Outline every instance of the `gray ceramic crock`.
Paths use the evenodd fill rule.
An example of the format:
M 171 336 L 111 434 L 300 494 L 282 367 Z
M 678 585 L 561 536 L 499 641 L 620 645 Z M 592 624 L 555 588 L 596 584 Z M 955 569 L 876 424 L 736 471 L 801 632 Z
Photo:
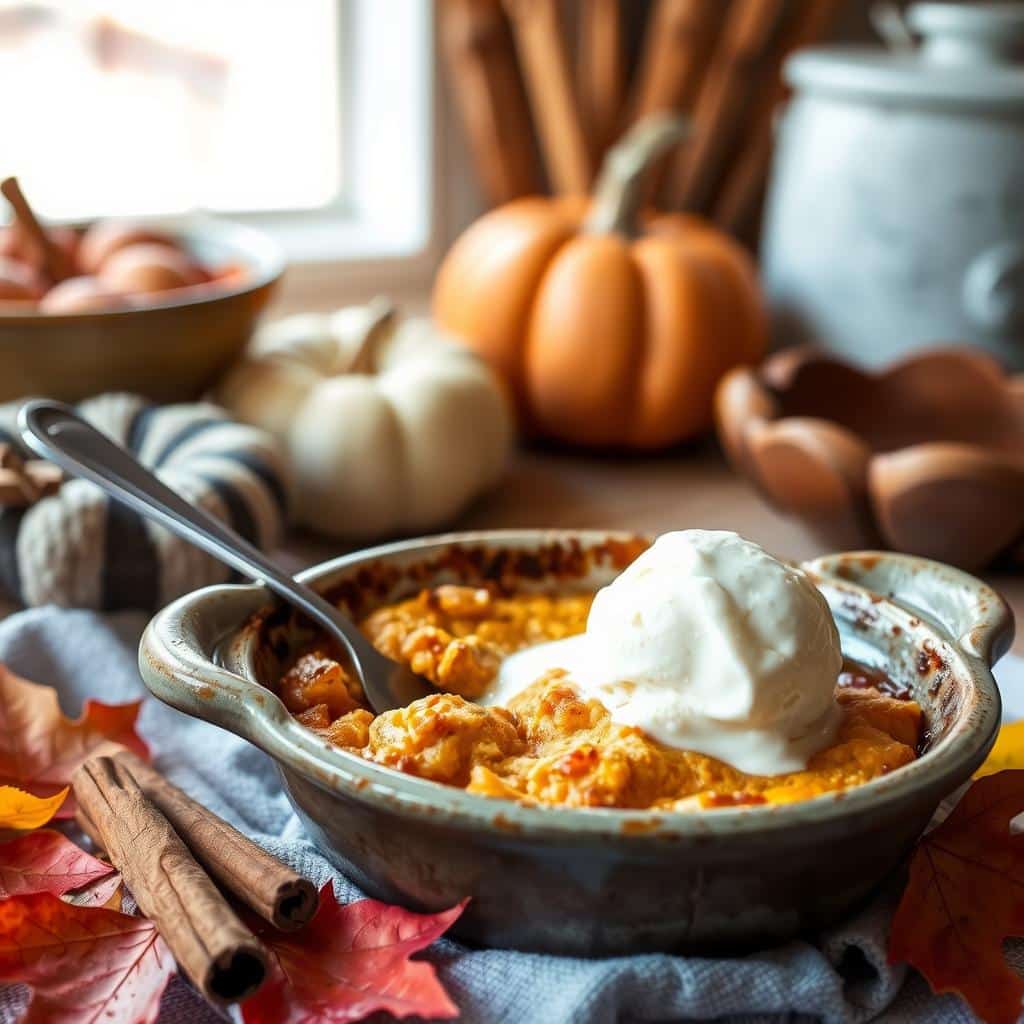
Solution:
M 375 897 L 427 911 L 472 898 L 456 930 L 465 940 L 494 946 L 586 955 L 669 949 L 707 952 L 748 949 L 823 926 L 851 910 L 899 865 L 943 798 L 971 776 L 995 740 L 1001 703 L 989 666 L 1010 646 L 1013 616 L 996 592 L 962 572 L 918 558 L 874 552 L 831 555 L 806 565 L 831 603 L 848 656 L 881 667 L 911 690 L 927 711 L 931 742 L 917 762 L 861 787 L 786 806 L 759 806 L 688 813 L 543 808 L 480 797 L 381 767 L 330 746 L 295 722 L 267 686 L 303 633 L 289 611 L 272 607 L 267 592 L 258 586 L 215 586 L 181 598 L 154 618 L 141 641 L 140 666 L 145 683 L 160 700 L 247 738 L 277 761 L 283 785 L 312 838 L 338 868 Z M 605 584 L 644 546 L 640 538 L 597 532 L 529 530 L 460 534 L 404 542 L 352 554 L 307 571 L 302 578 L 357 613 L 436 581 L 497 579 L 521 587 L 591 588 Z
M 815 342 L 855 362 L 877 366 L 927 345 L 967 342 L 983 348 L 1014 369 L 1024 369 L 1024 89 L 1024 3 L 921 3 L 910 6 L 909 27 L 923 42 L 916 49 L 820 48 L 799 52 L 786 63 L 785 74 L 795 93 L 780 122 L 762 240 L 762 268 L 780 342 Z

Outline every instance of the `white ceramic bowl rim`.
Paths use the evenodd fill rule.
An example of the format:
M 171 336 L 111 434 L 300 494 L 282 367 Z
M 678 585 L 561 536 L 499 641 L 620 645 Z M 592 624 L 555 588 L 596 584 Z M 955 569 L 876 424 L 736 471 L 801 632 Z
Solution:
M 996 592 L 966 573 L 923 559 L 886 552 L 848 552 L 804 564 L 823 588 L 846 635 L 854 614 L 869 609 L 875 620 L 861 626 L 870 641 L 882 627 L 939 653 L 950 672 L 968 682 L 975 698 L 971 707 L 956 713 L 947 733 L 918 760 L 887 775 L 852 788 L 789 804 L 744 806 L 689 812 L 527 806 L 473 794 L 378 765 L 331 745 L 295 721 L 276 696 L 260 684 L 213 664 L 200 639 L 204 624 L 214 613 L 230 635 L 238 632 L 248 614 L 272 602 L 263 587 L 227 585 L 206 588 L 177 600 L 152 619 L 140 646 L 140 672 L 153 693 L 169 704 L 246 737 L 288 769 L 359 802 L 444 825 L 503 830 L 512 842 L 517 834 L 551 837 L 563 843 L 603 836 L 620 840 L 745 835 L 820 823 L 851 815 L 868 814 L 920 790 L 937 791 L 936 802 L 976 769 L 992 744 L 1000 721 L 1001 703 L 988 663 L 997 659 L 1012 628 L 1012 613 Z M 363 564 L 412 555 L 426 557 L 453 544 L 524 548 L 575 540 L 587 547 L 633 536 L 608 531 L 495 530 L 407 540 L 345 555 L 300 573 L 300 580 L 329 587 Z M 900 602 L 835 574 L 850 576 L 859 564 L 869 579 L 886 578 L 894 592 L 915 579 L 929 582 L 916 603 Z M 930 614 L 960 616 L 946 627 L 930 618 Z

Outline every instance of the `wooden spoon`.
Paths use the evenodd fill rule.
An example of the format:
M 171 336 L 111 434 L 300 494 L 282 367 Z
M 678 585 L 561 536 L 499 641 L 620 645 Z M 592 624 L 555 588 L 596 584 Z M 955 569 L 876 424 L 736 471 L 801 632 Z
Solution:
M 855 434 L 832 422 L 811 417 L 791 417 L 776 421 L 751 425 L 746 435 L 750 460 L 756 467 L 756 481 L 772 503 L 807 520 L 832 543 L 841 547 L 867 546 L 873 543 L 874 532 L 871 528 L 867 498 L 868 469 L 872 451 Z
M 982 568 L 1020 539 L 1024 496 L 1024 455 L 1005 454 L 962 443 L 936 442 L 874 457 L 869 470 L 869 492 L 875 516 L 887 544 L 897 550 L 919 553 L 969 569 Z

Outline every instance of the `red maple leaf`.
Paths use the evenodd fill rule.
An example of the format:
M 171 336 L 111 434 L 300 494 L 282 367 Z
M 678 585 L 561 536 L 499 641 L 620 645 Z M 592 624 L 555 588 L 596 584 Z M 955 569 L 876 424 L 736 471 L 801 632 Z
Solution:
M 141 702 L 110 706 L 97 701 L 87 701 L 82 716 L 76 720 L 69 719 L 61 712 L 55 690 L 20 678 L 0 664 L 0 785 L 13 785 L 41 797 L 51 796 L 69 784 L 71 774 L 87 758 L 125 746 L 144 758 L 149 751 L 134 729 Z M 73 817 L 77 805 L 70 794 L 55 816 L 62 818 Z
M 363 900 L 347 905 L 338 905 L 330 882 L 321 889 L 319 908 L 313 920 L 298 932 L 281 934 L 265 925 L 256 928 L 261 939 L 274 953 L 278 967 L 260 990 L 241 1006 L 244 1024 L 340 1024 L 360 1020 L 374 1011 L 385 1010 L 398 1017 L 417 1015 L 429 1018 L 452 1018 L 459 1013 L 437 978 L 434 968 L 428 963 L 408 959 L 441 936 L 460 915 L 466 902 L 435 915 L 423 915 L 373 900 Z
M 82 887 L 111 874 L 114 869 L 78 847 L 62 834 L 51 830 L 40 830 L 0 844 L 0 899 L 39 892 L 48 892 L 57 896 Z
M 922 838 L 912 858 L 908 884 L 894 917 L 889 940 L 889 961 L 910 963 L 924 975 L 935 992 L 954 992 L 961 995 L 987 1024 L 1015 1024 L 1022 1011 L 1024 980 L 1007 965 L 1001 945 L 1006 937 L 1024 935 L 1024 834 L 1011 834 L 1009 822 L 1024 810 L 1024 769 L 993 774 L 975 782 L 943 824 Z
M 13 897 L 0 903 L 0 981 L 27 983 L 33 991 L 29 1007 L 19 1024 L 93 1024 L 101 1020 L 107 1024 L 153 1024 L 157 1017 L 161 995 L 177 967 L 154 926 L 149 920 L 111 910 L 73 906 L 47 893 Z

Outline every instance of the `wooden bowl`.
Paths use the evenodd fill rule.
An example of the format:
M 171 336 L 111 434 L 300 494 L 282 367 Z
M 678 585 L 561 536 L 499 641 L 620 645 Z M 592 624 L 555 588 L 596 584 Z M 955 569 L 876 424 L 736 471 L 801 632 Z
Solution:
M 806 521 L 830 547 L 886 546 L 975 570 L 1001 558 L 1022 561 L 1024 534 L 1024 376 L 1008 376 L 993 360 L 974 349 L 933 349 L 874 373 L 867 373 L 811 348 L 779 352 L 757 369 L 739 368 L 723 378 L 716 395 L 716 420 L 720 439 L 733 465 L 750 478 L 773 506 Z
M 0 310 L 0 402 L 37 394 L 72 402 L 104 391 L 131 391 L 158 401 L 188 400 L 200 396 L 243 350 L 285 267 L 276 246 L 260 232 L 232 223 L 205 219 L 200 222 L 155 223 L 179 240 L 187 251 L 212 268 L 238 267 L 239 274 L 215 283 L 156 294 L 143 304 L 108 311 L 54 314 Z

